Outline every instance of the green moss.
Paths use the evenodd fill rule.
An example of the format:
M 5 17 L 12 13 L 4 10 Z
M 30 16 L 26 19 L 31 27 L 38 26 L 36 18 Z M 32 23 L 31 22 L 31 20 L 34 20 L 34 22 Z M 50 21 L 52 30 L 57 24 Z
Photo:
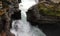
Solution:
M 40 3 L 38 6 L 39 11 L 42 12 L 45 14 L 50 15 L 56 16 L 60 16 L 60 9 L 59 7 L 58 9 L 56 5 L 45 5 L 44 3 Z M 41 11 L 41 10 L 42 10 L 43 11 Z

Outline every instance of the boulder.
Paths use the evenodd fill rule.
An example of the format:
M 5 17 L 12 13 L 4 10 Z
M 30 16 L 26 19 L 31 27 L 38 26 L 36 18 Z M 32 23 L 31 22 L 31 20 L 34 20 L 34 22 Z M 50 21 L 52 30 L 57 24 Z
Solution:
M 49 14 L 47 13 L 47 14 L 45 14 L 46 9 L 48 6 L 52 5 L 51 2 L 49 3 L 49 2 L 42 2 L 43 4 L 45 4 L 46 8 L 44 9 L 44 6 L 39 5 L 42 7 L 42 9 L 44 9 L 44 10 L 40 10 L 41 8 L 39 9 L 39 6 L 38 6 L 40 3 L 37 4 L 38 4 L 31 7 L 27 12 L 27 20 L 34 25 L 35 24 L 35 25 L 38 25 L 38 24 L 59 24 L 60 21 L 60 16 L 57 14 L 58 12 L 55 13 L 56 15 L 55 15 L 54 14 L 52 15 L 52 14 Z M 53 7 L 56 8 L 55 10 L 59 8 Z M 47 9 L 48 11 L 51 9 L 49 8 L 49 10 Z M 53 3 L 55 5 L 55 3 Z M 47 3 L 45 4 L 45 3 Z M 47 4 L 47 5 L 46 5 Z M 60 14 L 60 13 L 59 14 Z M 36 23 L 36 24 L 35 24 Z

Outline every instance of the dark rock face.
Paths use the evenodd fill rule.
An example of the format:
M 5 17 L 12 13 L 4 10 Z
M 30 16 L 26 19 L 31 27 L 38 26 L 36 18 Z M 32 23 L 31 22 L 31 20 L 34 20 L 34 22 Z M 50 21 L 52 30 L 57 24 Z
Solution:
M 31 22 L 35 22 L 39 20 L 40 19 L 40 15 L 38 10 L 36 6 L 35 7 L 33 6 L 32 8 L 27 11 L 27 20 Z
M 60 36 L 59 32 L 60 34 L 60 25 L 58 24 L 40 24 L 39 28 L 43 30 L 42 31 L 47 35 L 45 36 Z
M 18 5 L 21 2 L 21 0 L 0 0 L 0 36 L 14 36 L 14 34 L 11 33 L 10 30 L 12 25 L 12 20 L 19 19 L 21 18 L 21 15 L 20 15 L 20 10 L 18 9 L 19 7 Z M 1 2 L 3 2 L 1 3 Z M 1 13 L 1 12 L 3 12 Z M 15 17 L 15 16 L 17 16 Z M 3 10 L 3 11 L 2 11 Z M 17 15 L 18 14 L 18 15 Z M 18 18 L 19 17 L 19 18 Z
M 18 0 L 19 3 L 21 3 L 21 0 Z
M 36 5 L 32 7 L 30 7 L 32 8 L 27 11 L 27 21 L 29 21 L 30 22 L 32 26 L 36 26 L 42 30 L 47 36 L 60 36 L 59 32 L 60 34 L 60 17 L 59 16 L 55 16 L 47 15 L 42 13 L 38 13 L 41 12 L 37 9 Z M 34 12 L 34 10 L 35 10 L 35 11 Z
M 36 8 L 39 6 L 37 5 L 36 5 L 32 7 L 27 11 L 27 19 L 29 22 L 41 24 L 56 24 L 54 23 L 59 24 L 60 20 L 60 16 L 56 16 L 48 15 L 45 14 L 38 10 L 40 9 Z
M 41 24 L 49 23 L 50 24 L 55 23 L 59 23 L 60 18 L 59 20 L 60 17 L 51 16 L 45 15 L 39 14 L 41 15 L 37 15 L 37 13 L 40 14 L 38 12 L 34 13 L 36 12 L 32 10 L 28 10 L 27 15 L 27 20 L 30 22 Z
M 11 15 L 11 19 L 13 20 L 17 20 L 21 19 L 21 11 L 16 11 L 18 12 L 13 12 L 15 13 Z

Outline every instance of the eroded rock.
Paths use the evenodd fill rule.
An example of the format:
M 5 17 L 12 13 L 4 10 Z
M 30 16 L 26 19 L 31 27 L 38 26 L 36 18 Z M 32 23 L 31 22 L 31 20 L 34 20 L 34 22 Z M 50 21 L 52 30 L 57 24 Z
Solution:
M 19 12 L 19 8 L 18 10 L 19 6 L 18 4 L 21 3 L 17 1 L 19 0 L 0 0 L 0 2 L 3 2 L 1 3 L 0 4 L 0 35 L 3 36 L 13 36 L 15 35 L 10 32 L 10 31 L 12 24 L 12 17 L 11 19 L 12 14 L 16 14 Z M 13 15 L 15 16 L 17 15 Z
M 27 12 L 27 19 L 28 21 L 35 24 L 36 23 L 37 26 L 38 24 L 59 24 L 60 21 L 60 16 L 59 15 L 50 15 L 49 14 L 48 15 L 43 12 L 46 10 L 46 9 L 44 9 L 44 7 L 42 5 L 40 5 L 42 7 L 42 9 L 44 9 L 44 11 L 43 10 L 39 10 L 38 7 L 39 4 L 36 5 L 32 7 L 31 7 L 31 9 L 28 10 L 28 12 Z M 48 6 L 51 6 L 52 5 L 51 2 L 41 2 L 41 3 L 44 3 L 47 7 L 45 7 L 46 8 L 48 7 L 50 9 Z M 56 6 L 56 4 L 55 3 L 53 3 Z M 57 14 L 58 12 L 54 14 Z M 34 11 L 34 10 L 36 10 Z M 46 4 L 45 3 L 46 3 Z M 47 4 L 47 5 L 46 4 Z M 37 7 L 36 6 L 37 6 Z M 56 8 L 56 7 L 55 8 Z M 41 8 L 40 9 L 41 9 Z M 57 8 L 58 9 L 58 8 Z M 48 9 L 47 9 L 48 10 Z M 56 9 L 55 9 L 56 10 Z

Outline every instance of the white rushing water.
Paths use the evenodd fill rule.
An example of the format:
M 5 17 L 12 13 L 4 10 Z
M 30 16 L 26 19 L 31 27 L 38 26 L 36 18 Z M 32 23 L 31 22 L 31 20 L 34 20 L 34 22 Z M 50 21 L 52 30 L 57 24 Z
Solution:
M 26 11 L 31 7 L 36 4 L 37 4 L 38 0 L 37 2 L 34 0 L 21 0 L 22 3 L 19 4 L 19 8 L 21 11 L 21 17 L 22 19 L 21 20 L 17 20 L 13 21 L 12 26 L 11 32 L 15 34 L 15 36 L 47 36 L 38 28 L 30 25 L 30 23 L 26 20 L 27 18 Z

